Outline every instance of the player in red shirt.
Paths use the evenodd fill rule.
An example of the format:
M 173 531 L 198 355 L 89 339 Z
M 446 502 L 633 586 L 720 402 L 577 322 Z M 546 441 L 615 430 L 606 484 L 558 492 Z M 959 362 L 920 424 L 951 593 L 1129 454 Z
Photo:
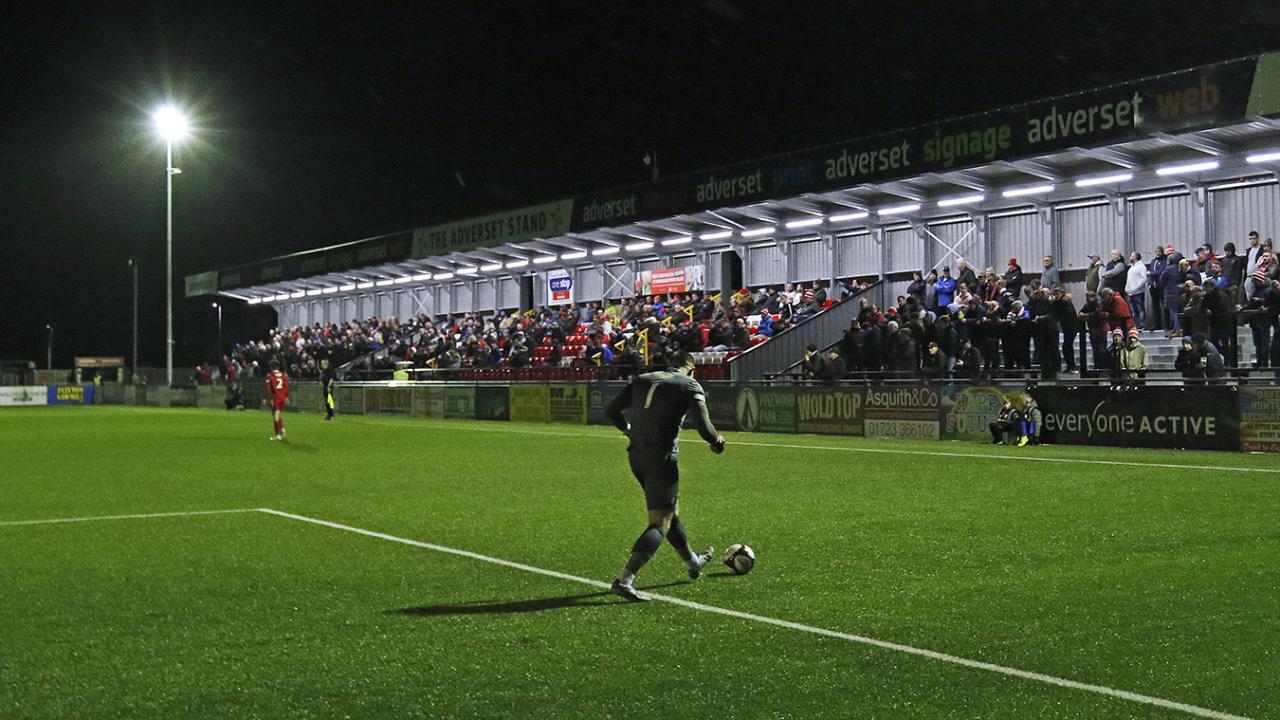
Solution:
M 288 403 L 288 377 L 279 368 L 279 362 L 272 360 L 271 365 L 271 370 L 266 377 L 265 389 L 267 397 L 271 405 L 275 434 L 269 439 L 276 440 L 283 440 L 285 433 L 281 412 Z

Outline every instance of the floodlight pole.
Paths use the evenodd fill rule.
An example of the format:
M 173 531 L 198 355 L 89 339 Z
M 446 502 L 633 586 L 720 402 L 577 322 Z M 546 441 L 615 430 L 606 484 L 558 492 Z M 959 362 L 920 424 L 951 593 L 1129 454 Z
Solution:
M 53 328 L 51 324 L 47 324 L 46 329 L 48 334 L 47 339 L 47 363 L 46 367 L 50 372 L 52 369 L 52 350 Z
M 135 258 L 129 258 L 129 265 L 132 270 L 133 296 L 132 311 L 132 365 L 131 382 L 136 382 L 138 363 L 138 266 Z
M 218 302 L 213 302 L 212 305 L 217 311 L 217 327 L 218 331 L 217 336 L 218 341 L 217 348 L 218 361 L 221 362 L 221 357 L 223 353 L 222 328 L 222 322 L 223 310 L 221 304 Z
M 174 172 L 172 162 L 172 139 L 166 136 L 166 182 L 167 188 L 166 245 L 166 376 L 168 386 L 172 387 L 174 382 L 173 373 L 173 351 L 174 347 L 173 332 L 173 190 L 172 181 Z

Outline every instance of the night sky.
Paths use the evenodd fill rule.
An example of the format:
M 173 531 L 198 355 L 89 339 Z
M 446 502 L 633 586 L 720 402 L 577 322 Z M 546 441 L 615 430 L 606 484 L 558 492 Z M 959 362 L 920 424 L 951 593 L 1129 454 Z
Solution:
M 670 2 L 471 2 L 450 3 L 269 3 L 8 2 L 0 12 L 0 68 L 4 101 L 0 158 L 1 213 L 0 359 L 44 360 L 46 322 L 55 326 L 55 366 L 69 367 L 73 355 L 128 355 L 130 342 L 129 257 L 142 263 L 142 363 L 164 364 L 164 146 L 150 129 L 150 111 L 169 98 L 191 111 L 197 135 L 175 150 L 175 244 L 178 362 L 186 366 L 212 356 L 217 323 L 208 302 L 180 300 L 185 274 L 648 179 L 645 150 L 656 147 L 665 175 L 1280 48 L 1280 3 L 1262 2 L 748 2 L 741 0 Z M 228 340 L 261 330 L 263 311 L 233 306 L 226 315 Z

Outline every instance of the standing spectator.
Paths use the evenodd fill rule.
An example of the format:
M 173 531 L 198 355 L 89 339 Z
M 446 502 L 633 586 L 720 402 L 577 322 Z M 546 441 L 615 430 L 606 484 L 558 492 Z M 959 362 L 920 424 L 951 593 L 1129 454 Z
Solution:
M 1247 291 L 1247 297 L 1251 299 L 1255 297 L 1260 293 L 1265 293 L 1270 280 L 1277 278 L 1277 266 L 1275 261 L 1273 249 L 1269 239 L 1261 248 L 1259 259 L 1245 283 Z
M 924 295 L 922 307 L 929 308 L 937 307 L 937 301 L 936 297 L 938 276 L 936 270 L 930 270 L 925 279 Z
M 1054 259 L 1050 254 L 1043 257 L 1043 270 L 1040 278 L 1041 286 L 1051 291 L 1056 290 L 1061 287 L 1059 272 L 1054 263 Z
M 1142 261 L 1142 254 L 1136 251 L 1130 255 L 1130 266 L 1127 272 L 1125 288 L 1125 294 L 1128 299 L 1128 304 L 1132 312 L 1134 325 L 1140 329 L 1145 329 L 1146 319 L 1145 297 L 1148 285 L 1148 268 Z
M 958 258 L 956 262 L 957 272 L 956 278 L 957 286 L 962 285 L 966 286 L 972 293 L 977 291 L 979 281 L 975 272 L 968 264 L 964 258 Z
M 1242 278 L 1242 289 L 1241 304 L 1247 304 L 1250 299 L 1250 278 L 1256 270 L 1262 256 L 1262 248 L 1258 231 L 1253 229 L 1248 235 L 1249 245 L 1246 249 L 1244 256 L 1244 268 Z
M 1224 245 L 1224 254 L 1219 260 L 1222 276 L 1226 282 L 1226 288 L 1231 296 L 1232 305 L 1239 304 L 1239 297 L 1240 287 L 1244 279 L 1245 259 L 1241 256 L 1236 254 L 1236 247 L 1233 243 L 1229 242 Z
M 1015 258 L 1010 258 L 1007 270 L 1003 276 L 1005 283 L 1005 287 L 1014 298 L 1020 298 L 1023 285 L 1025 284 L 1023 276 L 1023 271 Z
M 1255 349 L 1255 366 L 1260 367 L 1280 367 L 1276 357 L 1280 352 L 1280 344 L 1274 336 L 1280 316 L 1280 280 L 1272 280 L 1265 290 L 1256 294 L 1250 305 L 1249 318 Z
M 1101 273 L 1103 288 L 1108 288 L 1123 294 L 1126 281 L 1127 266 L 1120 251 L 1112 249 L 1109 260 Z
M 1035 365 L 1039 367 L 1045 379 L 1055 379 L 1061 367 L 1061 358 L 1059 344 L 1060 329 L 1057 312 L 1050 291 L 1042 286 L 1034 292 L 1030 300 L 1030 313 L 1033 319 L 1035 348 L 1034 359 Z
M 935 305 L 929 308 L 937 312 L 945 308 L 953 302 L 956 285 L 956 281 L 951 276 L 949 267 L 943 266 L 942 273 L 935 285 Z
M 1165 315 L 1165 335 L 1169 338 L 1182 336 L 1181 323 L 1181 312 L 1183 300 L 1184 284 L 1189 273 L 1190 263 L 1170 245 L 1166 247 L 1166 266 L 1161 278 L 1163 311 Z
M 819 281 L 815 280 L 812 284 L 813 300 L 820 310 L 825 306 L 828 299 L 828 294 L 824 285 Z
M 1053 292 L 1053 308 L 1062 332 L 1062 355 L 1068 372 L 1075 372 L 1077 368 L 1076 361 L 1077 356 L 1075 343 L 1080 327 L 1080 320 L 1073 305 L 1073 297 L 1062 289 Z
M 1166 265 L 1167 259 L 1164 248 L 1158 245 L 1155 250 L 1155 254 L 1148 266 L 1148 285 L 1150 292 L 1150 306 L 1146 315 L 1146 330 L 1162 330 L 1165 326 L 1163 320 L 1163 285 L 1162 278 Z
M 1100 286 L 1101 279 L 1100 274 L 1101 267 L 1100 262 L 1100 256 L 1091 253 L 1088 257 L 1090 263 L 1086 271 L 1086 275 L 1085 284 L 1087 292 L 1097 292 Z
M 920 271 L 914 271 L 912 275 L 912 281 L 909 285 L 906 291 L 908 296 L 915 297 L 922 307 L 929 307 L 925 302 L 925 291 L 926 285 Z
M 1084 325 L 1088 336 L 1095 368 L 1101 368 L 1107 366 L 1107 352 L 1106 348 L 1107 336 L 1107 324 L 1102 312 L 1102 306 L 1096 292 L 1087 290 L 1085 303 L 1079 309 L 1078 318 Z

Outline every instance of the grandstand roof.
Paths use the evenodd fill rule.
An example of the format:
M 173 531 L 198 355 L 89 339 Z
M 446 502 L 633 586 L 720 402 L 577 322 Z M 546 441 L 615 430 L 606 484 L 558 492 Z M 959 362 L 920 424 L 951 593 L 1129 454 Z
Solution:
M 1280 52 L 1174 72 L 731 165 L 613 190 L 351 242 L 187 277 L 187 296 L 216 293 L 260 303 L 399 285 L 439 283 L 469 277 L 520 274 L 544 268 L 585 265 L 852 231 L 856 229 L 1080 202 L 1274 179 L 1280 162 Z

